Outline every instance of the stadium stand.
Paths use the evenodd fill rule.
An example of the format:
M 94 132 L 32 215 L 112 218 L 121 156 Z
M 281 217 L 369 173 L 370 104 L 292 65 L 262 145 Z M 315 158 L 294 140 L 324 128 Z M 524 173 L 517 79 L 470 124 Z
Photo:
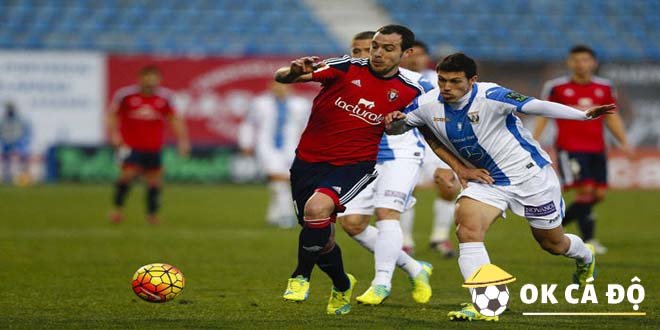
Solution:
M 222 0 L 143 0 L 139 1 L 123 0 L 110 0 L 99 2 L 88 0 L 13 0 L 0 2 L 0 44 L 0 48 L 21 49 L 77 50 L 82 49 L 97 50 L 114 53 L 129 53 L 246 55 L 265 54 L 269 55 L 314 53 L 325 54 L 340 52 L 340 48 L 322 26 L 302 3 L 296 0 L 256 0 L 244 1 Z
M 9 0 L 0 2 L 0 49 L 57 49 L 61 50 L 84 49 L 118 53 L 147 53 L 189 55 L 338 54 L 345 50 L 302 0 L 256 0 L 244 1 L 222 0 L 110 0 L 99 2 L 88 0 Z M 583 42 L 592 45 L 603 59 L 628 61 L 659 60 L 660 21 L 656 18 L 660 9 L 660 2 L 652 0 L 534 0 L 512 0 L 504 2 L 493 0 L 375 0 L 396 22 L 408 25 L 424 40 L 433 47 L 444 45 L 467 52 L 478 58 L 493 60 L 533 61 L 561 60 L 570 45 Z
M 377 0 L 396 21 L 409 25 L 421 39 L 434 46 L 445 45 L 467 52 L 478 58 L 486 58 L 490 60 L 541 61 L 563 59 L 566 51 L 572 44 L 583 43 L 593 45 L 600 57 L 606 60 L 639 61 L 638 60 L 660 60 L 660 48 L 656 45 L 660 37 L 660 21 L 656 18 L 660 9 L 660 2 L 652 0 L 629 1 L 625 0 L 536 0 L 532 1 L 524 0 L 463 0 L 459 1 L 441 0 Z

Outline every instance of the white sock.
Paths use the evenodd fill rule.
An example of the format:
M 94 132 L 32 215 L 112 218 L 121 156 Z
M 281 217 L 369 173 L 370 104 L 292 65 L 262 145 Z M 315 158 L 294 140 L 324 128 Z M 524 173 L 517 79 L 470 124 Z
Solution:
M 396 261 L 396 265 L 406 272 L 411 278 L 417 276 L 422 269 L 422 267 L 419 262 L 410 256 L 401 249 L 398 256 Z M 379 231 L 376 227 L 370 225 L 361 233 L 351 237 L 373 254 Z
M 270 192 L 270 197 L 266 215 L 266 219 L 268 223 L 273 225 L 277 224 L 279 216 L 280 211 L 279 210 L 279 204 L 277 199 L 278 193 L 278 184 L 279 182 L 275 181 L 271 181 L 268 185 Z
M 430 242 L 441 242 L 449 239 L 450 232 L 452 223 L 454 219 L 455 201 L 447 201 L 441 198 L 436 198 L 434 202 L 434 222 Z
M 274 182 L 274 187 L 279 218 L 293 218 L 294 216 L 293 204 L 291 195 L 291 191 L 289 182 L 282 181 Z
M 415 213 L 415 208 L 411 208 L 400 215 L 400 223 L 403 234 L 403 246 L 414 247 L 415 245 L 413 235 L 413 228 Z
M 483 265 L 491 263 L 487 251 L 483 242 L 471 242 L 469 243 L 459 243 L 459 257 L 458 259 L 459 267 L 464 279 L 468 279 L 473 273 Z
M 398 220 L 386 219 L 375 222 L 378 229 L 378 236 L 374 247 L 375 263 L 375 276 L 372 285 L 385 285 L 389 291 L 391 287 L 391 281 L 397 259 L 402 250 L 403 236 L 400 224 Z
M 587 264 L 592 262 L 592 257 L 593 257 L 592 253 L 586 246 L 581 238 L 575 235 L 571 234 L 566 234 L 564 235 L 570 239 L 570 245 L 568 251 L 564 255 L 570 258 L 576 259 L 579 262 L 583 264 Z

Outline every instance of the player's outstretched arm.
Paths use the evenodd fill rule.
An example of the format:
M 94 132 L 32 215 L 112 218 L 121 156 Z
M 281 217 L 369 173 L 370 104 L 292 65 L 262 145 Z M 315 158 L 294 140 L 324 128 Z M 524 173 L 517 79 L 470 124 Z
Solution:
M 615 105 L 613 104 L 597 106 L 588 109 L 584 112 L 568 106 L 554 102 L 538 100 L 534 99 L 524 104 L 521 109 L 523 113 L 559 119 L 578 120 L 587 120 L 597 118 L 603 115 L 614 113 Z
M 456 173 L 463 187 L 467 187 L 467 181 L 474 181 L 486 184 L 493 184 L 494 181 L 487 170 L 481 169 L 468 168 L 439 140 L 427 126 L 418 127 L 418 128 L 429 146 L 438 157 L 451 167 L 454 172 Z
M 275 81 L 282 83 L 286 83 L 307 82 L 312 80 L 312 72 L 318 68 L 324 65 L 324 63 L 318 64 L 316 63 L 321 59 L 316 56 L 310 56 L 306 57 L 302 57 L 292 61 L 289 67 L 284 67 L 277 70 L 275 76 Z

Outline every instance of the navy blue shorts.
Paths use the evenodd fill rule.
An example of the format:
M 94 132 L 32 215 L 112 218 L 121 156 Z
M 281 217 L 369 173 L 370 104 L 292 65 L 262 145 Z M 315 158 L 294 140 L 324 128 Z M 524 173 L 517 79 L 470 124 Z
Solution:
M 127 157 L 122 161 L 122 167 L 125 168 L 130 167 L 145 171 L 149 171 L 160 170 L 162 165 L 161 151 L 151 152 L 131 150 Z
M 570 152 L 562 150 L 558 150 L 559 167 L 563 184 L 565 188 L 569 188 L 578 186 L 591 185 L 607 187 L 607 153 Z
M 310 163 L 297 158 L 293 162 L 290 172 L 291 189 L 298 221 L 301 225 L 303 224 L 304 210 L 307 200 L 317 191 L 325 194 L 332 198 L 335 203 L 335 213 L 345 211 L 345 205 L 373 181 L 376 179 L 377 175 L 375 168 L 375 161 L 370 161 L 341 166 L 337 166 L 326 163 Z

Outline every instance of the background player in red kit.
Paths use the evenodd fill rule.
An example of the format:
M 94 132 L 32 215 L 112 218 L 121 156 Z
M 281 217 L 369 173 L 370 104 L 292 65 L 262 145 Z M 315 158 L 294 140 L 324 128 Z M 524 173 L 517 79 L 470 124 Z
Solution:
M 121 173 L 115 185 L 114 200 L 114 209 L 110 214 L 111 222 L 120 223 L 123 217 L 121 210 L 132 181 L 138 175 L 143 175 L 148 186 L 147 193 L 147 222 L 154 224 L 158 223 L 157 213 L 159 208 L 159 199 L 162 181 L 161 160 L 161 152 L 164 142 L 165 122 L 169 123 L 178 141 L 178 151 L 183 157 L 188 155 L 190 147 L 184 122 L 173 108 L 169 99 L 171 92 L 160 86 L 161 76 L 157 67 L 147 66 L 140 71 L 138 85 L 124 87 L 117 92 L 111 105 L 108 123 L 112 144 L 120 150 L 119 154 L 122 159 Z
M 303 227 L 299 238 L 298 265 L 288 282 L 283 298 L 293 301 L 303 301 L 308 298 L 310 274 L 316 263 L 332 280 L 334 284 L 326 311 L 330 314 L 347 314 L 350 310 L 350 298 L 356 281 L 354 277 L 344 272 L 340 248 L 334 241 L 334 223 L 337 212 L 375 178 L 377 174 L 374 170 L 379 144 L 384 131 L 383 118 L 390 112 L 403 109 L 422 92 L 421 87 L 404 77 L 398 69 L 401 59 L 410 54 L 415 35 L 408 28 L 397 25 L 388 25 L 379 29 L 372 40 L 369 59 L 352 58 L 348 56 L 328 60 L 316 66 L 317 57 L 305 57 L 293 61 L 290 66 L 277 71 L 275 80 L 284 83 L 316 81 L 321 83 L 323 88 L 314 100 L 311 115 L 296 152 L 296 158 L 290 171 L 293 197 L 299 222 Z
M 576 188 L 576 198 L 566 211 L 563 226 L 577 218 L 584 241 L 593 245 L 597 253 L 603 254 L 607 249 L 594 238 L 595 221 L 592 212 L 593 206 L 605 197 L 607 186 L 607 161 L 603 124 L 607 127 L 619 143 L 621 149 L 630 154 L 630 148 L 625 132 L 625 127 L 618 112 L 594 120 L 586 121 L 556 120 L 557 126 L 556 144 L 559 161 L 559 168 L 565 188 Z M 557 78 L 546 82 L 542 94 L 542 98 L 584 110 L 592 106 L 616 103 L 615 93 L 609 80 L 594 76 L 598 65 L 594 51 L 587 46 L 579 45 L 570 50 L 567 63 L 571 76 Z M 539 116 L 533 138 L 538 139 L 546 126 L 548 119 Z

